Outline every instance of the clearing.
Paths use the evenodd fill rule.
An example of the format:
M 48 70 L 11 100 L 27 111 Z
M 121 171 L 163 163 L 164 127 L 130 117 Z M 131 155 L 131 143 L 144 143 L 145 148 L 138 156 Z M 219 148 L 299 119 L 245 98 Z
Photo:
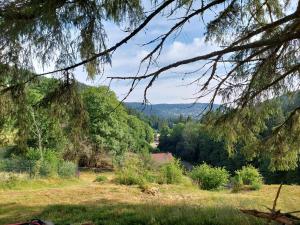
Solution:
M 277 190 L 278 185 L 264 185 L 260 191 L 250 191 L 239 193 L 232 193 L 228 190 L 218 191 L 203 191 L 188 182 L 180 185 L 156 185 L 159 189 L 159 193 L 154 196 L 144 193 L 136 186 L 130 186 L 118 185 L 113 182 L 113 173 L 101 173 L 109 178 L 109 181 L 102 183 L 93 182 L 98 173 L 84 172 L 79 179 L 67 180 L 55 179 L 26 181 L 9 189 L 0 189 L 0 224 L 24 221 L 34 218 L 39 218 L 53 221 L 56 224 L 81 224 L 85 223 L 110 225 L 115 224 L 121 225 L 138 224 L 182 224 L 229 225 L 266 224 L 266 221 L 247 216 L 239 212 L 238 208 L 266 210 L 266 206 L 271 207 Z M 287 212 L 300 209 L 300 186 L 284 186 L 280 195 L 277 208 Z

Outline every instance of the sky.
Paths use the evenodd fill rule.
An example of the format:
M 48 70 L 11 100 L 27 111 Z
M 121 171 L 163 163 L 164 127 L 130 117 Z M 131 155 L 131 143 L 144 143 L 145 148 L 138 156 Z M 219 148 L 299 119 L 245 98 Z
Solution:
M 121 100 L 127 95 L 131 85 L 131 81 L 118 80 L 114 80 L 110 83 L 107 77 L 116 76 L 135 76 L 138 71 L 140 60 L 152 50 L 153 45 L 142 45 L 165 33 L 176 23 L 182 14 L 182 11 L 168 18 L 164 15 L 158 15 L 138 34 L 124 45 L 120 47 L 113 53 L 111 65 L 105 64 L 104 75 L 98 76 L 93 80 L 89 79 L 83 67 L 79 67 L 75 69 L 74 74 L 77 80 L 83 83 L 94 86 L 107 85 L 116 93 L 117 97 Z M 174 35 L 169 38 L 165 44 L 157 64 L 150 67 L 150 72 L 174 62 L 184 59 L 204 54 L 219 49 L 218 44 L 213 42 L 206 42 L 204 38 L 206 25 L 204 21 L 209 21 L 217 15 L 214 11 L 219 11 L 220 7 L 204 12 L 203 19 L 199 16 L 194 18 L 187 23 L 179 34 Z M 193 103 L 198 96 L 198 92 L 202 83 L 190 83 L 201 75 L 206 68 L 199 70 L 204 64 L 203 62 L 196 62 L 198 63 L 190 64 L 173 69 L 161 74 L 149 90 L 147 95 L 147 99 L 151 104 L 166 103 Z M 126 26 L 119 26 L 110 22 L 105 22 L 105 29 L 108 37 L 107 44 L 109 48 L 129 34 L 125 32 Z M 127 102 L 142 102 L 144 99 L 144 93 L 145 87 L 149 80 L 143 80 L 126 99 Z M 35 69 L 37 73 L 42 73 L 51 71 L 55 68 L 43 68 L 38 65 Z M 296 1 L 292 1 L 291 6 L 287 8 L 287 13 L 293 12 L 296 8 Z M 199 103 L 209 103 L 211 95 L 198 99 Z M 217 68 L 218 75 L 225 74 L 227 68 Z M 222 103 L 220 95 L 216 97 L 215 103 L 219 104 Z M 152 11 L 149 5 L 145 7 L 145 11 Z M 211 86 L 216 85 L 216 81 L 213 81 Z M 143 74 L 143 66 L 139 75 Z M 198 71 L 197 73 L 188 73 L 193 71 Z M 149 4 L 147 0 L 143 1 Z
M 87 75 L 82 67 L 77 68 L 74 72 L 76 79 L 83 83 L 96 86 L 109 84 L 108 76 L 132 76 L 137 74 L 140 60 L 151 50 L 151 46 L 140 46 L 148 42 L 159 35 L 165 33 L 177 21 L 173 19 L 181 15 L 176 15 L 172 18 L 167 19 L 161 15 L 155 18 L 145 29 L 127 43 L 115 51 L 112 57 L 112 63 L 105 65 L 104 75 L 98 76 L 93 80 L 87 79 Z M 196 63 L 191 65 L 172 70 L 162 74 L 149 90 L 147 98 L 151 104 L 166 103 L 190 103 L 195 101 L 199 87 L 197 84 L 187 85 L 196 78 L 200 74 L 187 75 L 185 72 L 195 71 L 203 65 L 202 63 Z M 178 36 L 171 36 L 166 43 L 159 59 L 159 64 L 151 68 L 150 71 L 173 62 L 183 59 L 207 53 L 219 48 L 213 43 L 207 43 L 204 39 L 205 28 L 201 18 L 199 17 L 188 22 L 184 28 Z M 108 41 L 107 46 L 111 46 L 129 34 L 121 30 L 125 27 L 119 27 L 111 22 L 106 22 L 105 27 L 108 37 Z M 110 87 L 117 95 L 120 100 L 127 94 L 131 84 L 131 81 L 119 81 L 115 80 L 110 83 Z M 146 81 L 142 81 L 128 97 L 125 101 L 130 102 L 142 102 L 144 97 L 143 93 L 145 88 Z M 198 102 L 209 102 L 209 97 L 205 97 L 198 100 Z M 213 12 L 204 13 L 204 18 L 211 17 Z M 220 98 L 216 98 L 216 103 L 220 103 Z

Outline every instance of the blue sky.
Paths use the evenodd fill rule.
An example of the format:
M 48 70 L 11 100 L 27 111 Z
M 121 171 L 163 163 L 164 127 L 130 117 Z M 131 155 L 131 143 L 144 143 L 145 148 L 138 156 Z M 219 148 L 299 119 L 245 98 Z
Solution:
M 74 71 L 75 76 L 79 81 L 87 84 L 96 86 L 103 85 L 108 85 L 109 81 L 106 77 L 111 76 L 133 76 L 137 73 L 140 61 L 145 55 L 151 51 L 151 46 L 140 46 L 150 41 L 156 37 L 167 32 L 171 26 L 176 23 L 176 18 L 183 16 L 178 14 L 169 19 L 161 15 L 156 17 L 146 28 L 127 43 L 116 50 L 112 57 L 112 65 L 105 65 L 104 76 L 98 76 L 93 80 L 87 79 L 87 74 L 81 66 Z M 194 102 L 201 83 L 188 84 L 200 75 L 205 69 L 197 73 L 185 75 L 186 72 L 195 71 L 203 66 L 203 62 L 199 62 L 178 68 L 162 74 L 148 91 L 147 99 L 153 104 L 162 103 L 189 103 Z M 217 43 L 208 43 L 204 41 L 205 28 L 205 24 L 200 16 L 187 22 L 179 35 L 170 37 L 166 43 L 158 61 L 159 64 L 151 67 L 150 72 L 158 68 L 176 61 L 207 53 L 218 49 Z M 112 23 L 108 22 L 104 25 L 108 36 L 108 41 L 107 46 L 111 46 L 129 34 L 123 31 L 126 27 L 122 26 L 120 27 Z M 111 84 L 111 88 L 117 95 L 120 100 L 124 98 L 128 92 L 131 82 L 122 80 L 120 81 L 114 80 Z M 125 101 L 130 101 L 139 102 L 143 101 L 143 92 L 147 81 L 142 81 Z M 211 10 L 203 15 L 204 21 L 208 21 L 215 16 L 215 12 Z M 36 72 L 39 73 L 52 70 L 51 65 L 47 68 L 43 69 L 37 65 Z M 296 7 L 296 1 L 292 1 L 291 6 L 287 8 L 287 13 L 293 12 Z M 210 97 L 209 95 L 198 100 L 198 102 L 209 102 Z M 217 71 L 220 76 L 225 72 L 224 67 Z M 215 103 L 221 103 L 221 97 L 215 98 Z M 221 6 L 214 10 L 219 11 Z M 149 7 L 144 10 L 149 11 Z M 212 86 L 217 83 L 213 82 Z
M 131 40 L 116 51 L 112 57 L 112 65 L 105 65 L 105 72 L 103 76 L 98 76 L 93 80 L 88 80 L 85 72 L 82 67 L 77 68 L 74 72 L 77 79 L 81 82 L 88 84 L 97 86 L 102 85 L 107 85 L 109 81 L 105 77 L 112 76 L 131 76 L 137 74 L 140 59 L 150 51 L 151 46 L 141 47 L 141 45 L 166 32 L 176 22 L 174 18 L 181 16 L 177 14 L 169 20 L 162 16 L 158 16 L 141 32 Z M 187 103 L 194 102 L 195 94 L 199 89 L 197 85 L 188 85 L 197 75 L 184 76 L 184 72 L 194 71 L 203 65 L 201 62 L 164 73 L 154 84 L 149 91 L 147 97 L 151 104 L 162 103 Z M 178 36 L 171 36 L 166 43 L 159 59 L 159 67 L 181 59 L 203 54 L 218 48 L 212 43 L 205 43 L 203 36 L 205 32 L 203 20 L 199 17 L 189 21 Z M 114 24 L 107 22 L 105 28 L 108 35 L 108 42 L 107 46 L 113 45 L 127 35 L 122 29 Z M 111 88 L 117 95 L 120 100 L 127 94 L 130 87 L 131 81 L 115 81 L 111 82 Z M 143 94 L 146 81 L 142 81 L 125 101 L 130 101 L 139 102 L 143 101 Z M 208 102 L 210 98 L 206 97 L 199 100 L 199 102 Z M 212 11 L 204 14 L 205 18 L 212 16 Z M 220 103 L 219 97 L 216 103 Z M 155 66 L 150 69 L 155 70 Z

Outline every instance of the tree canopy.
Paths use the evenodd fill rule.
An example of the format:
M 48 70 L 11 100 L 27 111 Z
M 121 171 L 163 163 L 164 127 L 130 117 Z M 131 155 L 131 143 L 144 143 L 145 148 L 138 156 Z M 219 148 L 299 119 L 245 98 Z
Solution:
M 174 19 L 170 29 L 145 43 L 153 49 L 140 62 L 147 67 L 144 72 L 137 68 L 138 74 L 130 76 L 115 76 L 110 79 L 132 80 L 132 85 L 128 92 L 129 95 L 141 79 L 147 81 L 144 94 L 145 104 L 147 100 L 147 92 L 158 79 L 172 69 L 194 64 L 200 68 L 193 72 L 199 76 L 193 81 L 199 84 L 199 90 L 196 101 L 205 96 L 210 96 L 210 110 L 217 96 L 222 96 L 224 106 L 216 113 L 207 117 L 208 124 L 217 126 L 220 136 L 227 136 L 227 149 L 231 150 L 240 143 L 246 144 L 245 149 L 251 153 L 264 151 L 273 156 L 273 164 L 282 169 L 288 164 L 295 164 L 299 153 L 300 105 L 295 105 L 289 109 L 284 119 L 278 121 L 263 140 L 259 137 L 267 131 L 266 121 L 278 113 L 278 107 L 268 100 L 286 94 L 293 94 L 299 87 L 299 71 L 300 1 L 280 0 L 206 0 L 202 1 L 190 0 L 173 0 L 151 1 L 152 11 L 146 12 L 145 2 L 136 0 L 116 1 L 97 0 L 85 1 L 78 0 L 64 1 L 13 0 L 0 3 L 0 84 L 2 96 L 10 92 L 21 102 L 24 85 L 39 76 L 56 73 L 61 77 L 61 84 L 58 89 L 54 89 L 45 100 L 51 100 L 71 94 L 72 99 L 78 99 L 71 89 L 74 85 L 74 78 L 72 73 L 76 67 L 84 65 L 89 77 L 103 73 L 103 63 L 110 63 L 116 50 L 145 29 L 158 15 L 163 20 Z M 168 40 L 175 37 L 192 18 L 198 18 L 200 23 L 204 23 L 206 30 L 204 38 L 217 44 L 219 48 L 206 54 L 188 58 L 157 67 L 161 59 L 160 54 Z M 111 21 L 118 24 L 126 24 L 129 34 L 123 39 L 111 46 L 106 45 L 105 21 Z M 27 72 L 20 73 L 20 70 L 30 71 L 34 58 L 45 65 L 55 62 L 56 69 L 40 75 Z M 73 100 L 73 108 L 80 108 L 80 102 Z M 210 12 L 214 12 L 209 16 L 205 16 Z
M 76 118 L 81 115 L 67 107 L 61 107 L 64 105 L 53 103 L 44 105 L 40 105 L 50 89 L 60 84 L 56 79 L 43 78 L 28 86 L 24 90 L 23 104 L 15 103 L 11 96 L 6 96 L 5 100 L 11 105 L 8 107 L 0 107 L 6 110 L 7 114 L 2 114 L 0 126 L 0 146 L 12 146 L 14 154 L 26 156 L 30 152 L 36 152 L 41 155 L 46 154 L 51 151 L 55 152 L 62 158 L 67 160 L 78 161 L 83 165 L 95 166 L 99 161 L 101 156 L 109 154 L 118 157 L 122 157 L 125 152 L 131 152 L 140 153 L 145 151 L 148 152 L 151 148 L 150 144 L 153 140 L 154 136 L 152 129 L 148 124 L 142 121 L 128 111 L 117 99 L 114 93 L 107 87 L 93 87 L 77 85 L 78 94 L 84 113 L 80 119 Z M 77 124 L 81 121 L 80 125 Z

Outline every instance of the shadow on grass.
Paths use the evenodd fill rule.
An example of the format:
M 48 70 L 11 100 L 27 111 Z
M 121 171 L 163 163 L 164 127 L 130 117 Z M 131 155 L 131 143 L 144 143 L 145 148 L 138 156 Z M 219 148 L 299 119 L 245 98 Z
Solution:
M 245 216 L 236 209 L 229 207 L 205 207 L 186 205 L 168 205 L 146 204 L 128 204 L 111 202 L 104 200 L 100 202 L 89 202 L 83 205 L 52 205 L 40 207 L 37 206 L 31 207 L 29 202 L 28 206 L 13 204 L 5 205 L 0 203 L 0 224 L 3 224 L 27 220 L 34 218 L 39 218 L 52 221 L 56 224 L 64 225 L 69 224 L 77 224 L 88 223 L 100 225 L 147 225 L 193 225 L 260 225 L 266 222 L 252 217 Z

